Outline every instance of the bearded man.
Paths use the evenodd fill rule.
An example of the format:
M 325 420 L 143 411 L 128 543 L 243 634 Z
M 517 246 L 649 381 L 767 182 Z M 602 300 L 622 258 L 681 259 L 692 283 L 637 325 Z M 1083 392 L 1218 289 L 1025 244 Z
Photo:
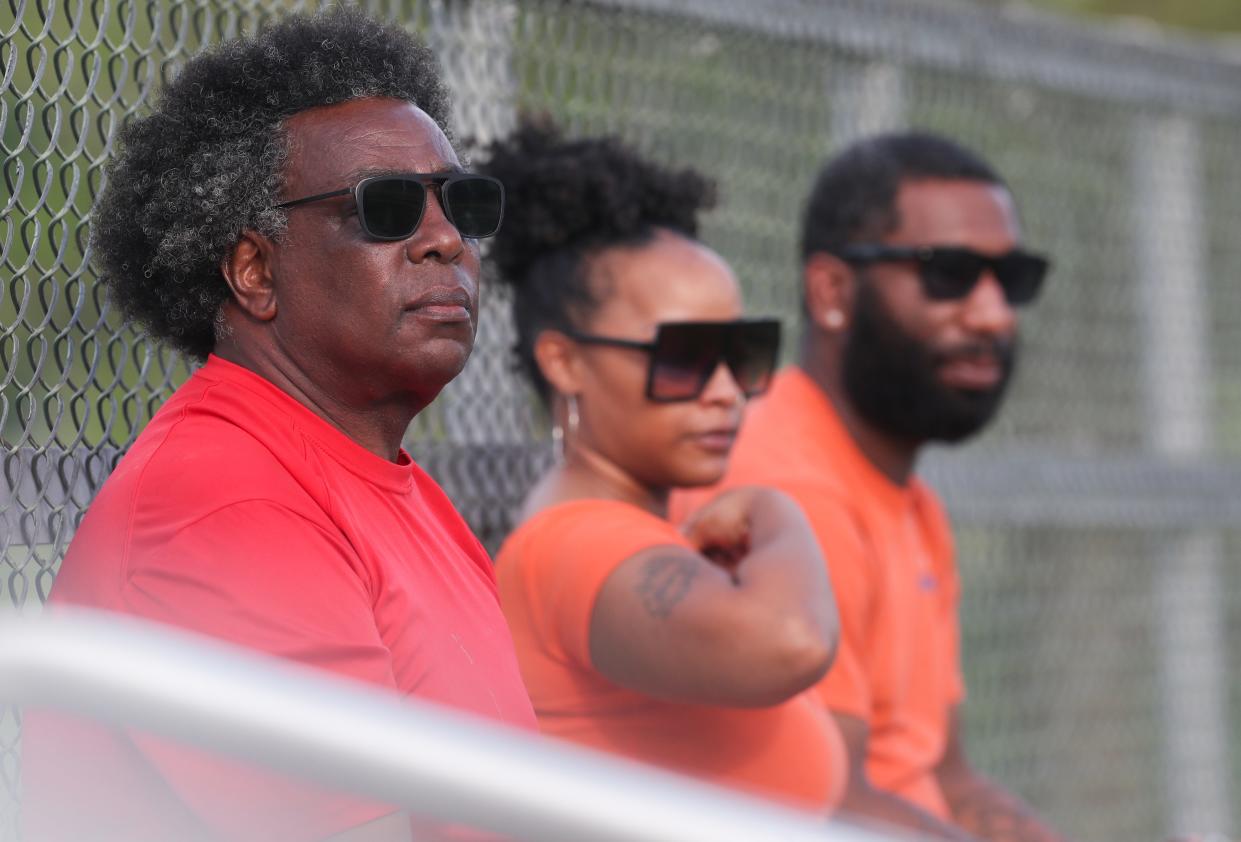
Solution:
M 1047 260 L 1023 249 L 1013 198 L 995 171 L 975 154 L 944 138 L 919 132 L 864 138 L 825 164 L 804 214 L 802 249 L 806 329 L 798 364 L 780 373 L 767 396 L 752 405 L 733 453 L 727 484 L 761 484 L 779 487 L 799 501 L 815 528 L 830 569 L 841 618 L 842 638 L 836 662 L 816 691 L 841 728 L 850 757 L 850 779 L 841 811 L 947 839 L 1056 839 L 1022 802 L 972 770 L 961 744 L 958 713 L 964 697 L 958 654 L 957 579 L 949 526 L 936 496 L 913 474 L 917 455 L 929 441 L 961 442 L 984 427 L 998 409 L 1013 367 L 1019 307 L 1035 299 L 1048 268 Z

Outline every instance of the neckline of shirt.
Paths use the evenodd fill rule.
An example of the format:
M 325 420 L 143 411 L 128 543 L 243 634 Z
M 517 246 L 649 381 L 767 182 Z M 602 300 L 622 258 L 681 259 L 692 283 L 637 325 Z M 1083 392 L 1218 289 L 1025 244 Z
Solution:
M 310 439 L 344 467 L 368 482 L 396 491 L 407 491 L 414 481 L 414 461 L 404 448 L 399 449 L 397 462 L 389 461 L 368 450 L 278 386 L 250 369 L 211 354 L 199 373 L 206 378 L 232 383 L 274 404 L 289 415 L 296 429 Z

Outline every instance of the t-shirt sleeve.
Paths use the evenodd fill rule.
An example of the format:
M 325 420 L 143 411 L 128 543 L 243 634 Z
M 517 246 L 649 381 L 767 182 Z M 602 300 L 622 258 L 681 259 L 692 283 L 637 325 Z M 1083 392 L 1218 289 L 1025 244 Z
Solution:
M 829 495 L 814 492 L 791 490 L 807 516 L 817 537 L 828 567 L 841 624 L 841 635 L 835 660 L 816 689 L 826 707 L 834 712 L 870 721 L 872 714 L 872 682 L 868 672 L 871 616 L 875 585 L 871 578 L 873 569 L 864 539 L 847 506 Z
M 176 626 L 356 680 L 396 690 L 390 656 L 375 625 L 372 596 L 359 563 L 348 544 L 339 536 L 278 503 L 251 501 L 227 506 L 199 520 L 159 546 L 143 549 L 128 560 L 123 600 L 127 610 L 140 617 Z M 329 792 L 135 733 L 133 743 L 166 780 L 179 799 L 228 838 L 314 839 L 330 835 L 388 814 L 395 808 Z
M 542 522 L 535 558 L 530 559 L 530 572 L 539 577 L 539 586 L 547 596 L 544 605 L 548 615 L 543 627 L 556 638 L 554 642 L 566 655 L 582 665 L 593 666 L 590 657 L 590 623 L 596 599 L 606 580 L 625 560 L 642 551 L 661 545 L 690 547 L 689 543 L 672 524 L 624 504 L 601 503 L 597 505 L 568 507 Z

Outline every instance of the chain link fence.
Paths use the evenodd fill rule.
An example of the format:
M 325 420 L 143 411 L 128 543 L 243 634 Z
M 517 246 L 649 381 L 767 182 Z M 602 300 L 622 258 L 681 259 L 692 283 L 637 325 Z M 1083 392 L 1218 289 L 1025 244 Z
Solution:
M 1227 643 L 1241 635 L 1241 242 L 1241 59 L 1166 37 L 1127 38 L 1027 13 L 924 0 L 382 0 L 370 8 L 421 33 L 440 53 L 456 95 L 456 133 L 468 145 L 505 132 L 519 107 L 549 111 L 576 133 L 614 131 L 667 161 L 692 163 L 718 179 L 724 202 L 709 218 L 704 237 L 734 263 L 754 313 L 781 314 L 794 329 L 797 309 L 796 220 L 813 174 L 825 155 L 861 133 L 907 125 L 939 130 L 983 151 L 1011 181 L 1031 244 L 1054 255 L 1057 268 L 1044 298 L 1024 316 L 1021 372 L 1003 416 L 978 443 L 928 458 L 926 472 L 944 493 L 957 523 L 963 582 L 968 744 L 977 765 L 1019 792 L 1075 839 L 1154 839 L 1177 830 L 1239 831 L 1232 805 L 1241 795 L 1241 654 Z M 38 610 L 84 509 L 129 442 L 190 369 L 119 321 L 88 267 L 87 230 L 115 132 L 194 51 L 305 4 L 261 0 L 0 0 L 0 209 L 0 611 Z M 476 351 L 466 371 L 410 429 L 409 444 L 494 550 L 510 524 L 509 512 L 550 457 L 545 423 L 511 370 L 506 300 L 489 288 Z M 17 713 L 0 710 L 0 838 L 15 832 L 20 747 Z

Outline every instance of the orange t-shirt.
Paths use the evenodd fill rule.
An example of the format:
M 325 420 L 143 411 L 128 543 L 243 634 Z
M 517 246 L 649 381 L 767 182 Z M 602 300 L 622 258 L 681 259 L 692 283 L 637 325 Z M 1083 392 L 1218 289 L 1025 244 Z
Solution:
M 589 652 L 590 623 L 595 600 L 608 576 L 627 558 L 655 546 L 690 547 L 673 525 L 634 506 L 616 501 L 579 499 L 540 511 L 511 534 L 497 556 L 497 576 L 502 606 L 511 628 L 521 670 L 543 733 L 819 812 L 828 813 L 842 798 L 847 756 L 837 727 L 809 691 L 779 705 L 754 710 L 663 701 L 614 684 L 594 668 Z
M 916 478 L 904 487 L 889 481 L 859 451 L 825 394 L 798 368 L 789 368 L 778 374 L 769 393 L 749 408 L 723 485 L 762 484 L 783 490 L 800 503 L 816 532 L 829 567 L 842 624 L 842 639 L 835 662 L 817 689 L 828 709 L 869 722 L 867 772 L 872 783 L 947 819 L 947 809 L 933 772 L 944 753 L 950 710 L 965 697 L 958 652 L 958 583 L 949 524 L 934 493 Z M 700 493 L 679 495 L 673 506 L 679 514 L 704 500 Z

